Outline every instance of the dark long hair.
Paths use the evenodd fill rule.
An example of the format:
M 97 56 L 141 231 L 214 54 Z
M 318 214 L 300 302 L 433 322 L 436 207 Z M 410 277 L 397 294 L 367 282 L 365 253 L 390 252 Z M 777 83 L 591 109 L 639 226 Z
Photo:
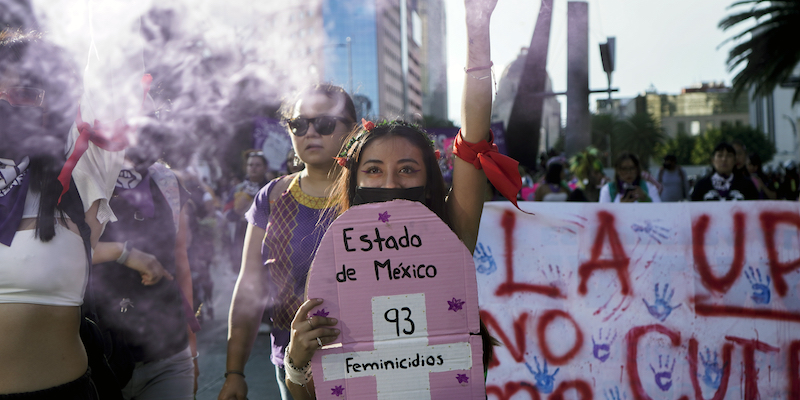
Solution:
M 361 126 L 349 135 L 347 142 L 351 145 L 346 144 L 343 150 L 347 150 L 347 155 L 344 167 L 333 189 L 334 196 L 331 201 L 339 215 L 351 207 L 357 185 L 357 169 L 360 163 L 362 153 L 375 139 L 394 137 L 402 138 L 421 150 L 426 173 L 425 200 L 424 204 L 450 227 L 450 222 L 445 203 L 446 186 L 435 154 L 435 150 L 427 133 L 412 125 L 399 121 L 383 122 L 368 132 Z
M 18 108 L 0 100 L 0 124 L 0 140 L 3 156 L 19 162 L 25 156 L 29 156 L 30 190 L 41 197 L 37 218 L 36 235 L 44 242 L 51 240 L 55 234 L 56 213 L 63 222 L 66 218 L 58 201 L 63 186 L 56 179 L 66 159 L 64 152 L 68 135 L 77 111 L 80 87 L 75 68 L 62 50 L 42 39 L 42 35 L 35 31 L 5 30 L 0 33 L 0 73 L 12 72 L 18 76 L 18 85 L 45 89 L 45 95 L 41 119 L 30 120 L 33 108 Z
M 557 162 L 552 162 L 548 167 L 545 177 L 545 182 L 551 184 L 556 184 L 560 185 L 562 180 L 561 175 L 564 168 L 562 164 Z
M 625 160 L 631 160 L 636 168 L 637 170 L 636 177 L 633 183 L 634 186 L 641 186 L 641 166 L 640 162 L 638 158 L 635 154 L 626 152 L 619 155 L 614 164 L 615 172 L 615 182 L 616 182 L 618 191 L 622 191 L 622 182 L 617 171 Z

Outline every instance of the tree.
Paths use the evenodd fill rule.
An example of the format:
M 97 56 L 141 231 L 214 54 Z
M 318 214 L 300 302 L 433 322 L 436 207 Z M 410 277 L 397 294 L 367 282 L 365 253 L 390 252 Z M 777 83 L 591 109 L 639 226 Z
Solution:
M 753 20 L 755 25 L 733 36 L 726 41 L 734 41 L 738 43 L 730 50 L 727 62 L 729 70 L 732 71 L 744 64 L 744 66 L 733 79 L 733 91 L 735 96 L 748 91 L 752 85 L 756 96 L 770 95 L 777 86 L 789 80 L 793 70 L 800 62 L 800 25 L 800 0 L 742 0 L 734 3 L 730 8 L 749 6 L 748 9 L 731 14 L 719 23 L 719 27 L 725 31 L 746 21 Z M 800 102 L 800 87 L 796 87 L 792 103 Z
M 614 134 L 612 140 L 612 149 L 615 152 L 614 157 L 621 152 L 629 152 L 637 155 L 641 161 L 643 169 L 647 169 L 651 158 L 656 154 L 656 148 L 665 141 L 666 137 L 661 129 L 651 115 L 646 113 L 638 113 L 615 124 Z
M 668 139 L 656 149 L 655 156 L 659 158 L 662 158 L 668 154 L 676 155 L 678 165 L 686 165 L 693 164 L 692 159 L 692 155 L 697 137 L 689 135 L 685 132 L 681 131 L 673 138 Z
M 619 121 L 615 115 L 611 114 L 593 114 L 591 120 L 591 145 L 602 153 L 597 156 L 602 158 L 603 161 L 608 161 L 609 151 L 613 157 L 614 152 L 613 149 L 610 149 L 609 140 L 612 147 L 616 144 L 615 135 L 615 127 Z
M 729 142 L 738 141 L 745 145 L 747 152 L 756 152 L 764 163 L 770 162 L 776 151 L 774 144 L 770 142 L 764 134 L 755 129 L 748 126 L 743 126 L 739 127 L 724 127 L 721 129 L 712 129 L 697 137 L 691 159 L 693 164 L 698 165 L 702 165 L 710 163 L 714 147 L 722 142 Z

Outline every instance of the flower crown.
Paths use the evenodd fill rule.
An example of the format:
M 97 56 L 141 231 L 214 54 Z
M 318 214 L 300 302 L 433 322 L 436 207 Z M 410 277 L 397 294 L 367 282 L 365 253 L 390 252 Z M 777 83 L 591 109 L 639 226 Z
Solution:
M 400 120 L 390 121 L 385 120 L 381 121 L 377 124 L 362 118 L 362 131 L 349 139 L 342 149 L 338 156 L 334 158 L 340 166 L 346 166 L 351 158 L 351 151 L 354 145 L 359 142 L 370 132 L 377 127 L 398 126 L 403 126 L 412 128 L 421 134 L 426 136 L 431 147 L 434 151 L 436 159 L 440 160 L 441 154 L 439 150 L 435 148 L 435 142 L 416 124 L 408 123 Z

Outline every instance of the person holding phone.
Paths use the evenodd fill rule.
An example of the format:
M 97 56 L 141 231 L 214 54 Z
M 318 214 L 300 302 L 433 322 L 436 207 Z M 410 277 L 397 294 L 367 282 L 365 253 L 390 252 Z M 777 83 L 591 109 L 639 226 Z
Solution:
M 642 178 L 642 174 L 641 165 L 637 156 L 631 153 L 623 153 L 617 159 L 614 165 L 615 169 L 615 177 L 614 181 L 608 183 L 601 188 L 599 202 L 606 203 L 661 202 L 657 187 L 648 181 Z

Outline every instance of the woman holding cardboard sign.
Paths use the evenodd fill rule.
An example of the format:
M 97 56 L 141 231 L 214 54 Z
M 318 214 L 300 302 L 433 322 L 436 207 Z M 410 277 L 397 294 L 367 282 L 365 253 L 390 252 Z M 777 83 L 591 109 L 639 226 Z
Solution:
M 468 55 L 462 104 L 462 130 L 455 140 L 454 151 L 458 158 L 454 162 L 452 191 L 448 194 L 437 161 L 438 152 L 426 134 L 415 126 L 399 122 L 385 122 L 377 124 L 362 120 L 362 126 L 350 136 L 337 160 L 344 167 L 337 183 L 335 205 L 340 213 L 355 205 L 395 199 L 403 199 L 420 201 L 447 223 L 469 250 L 473 252 L 476 245 L 483 204 L 484 185 L 487 178 L 508 198 L 516 204 L 515 197 L 522 185 L 515 161 L 496 152 L 490 127 L 492 77 L 489 40 L 489 21 L 497 0 L 465 0 L 468 33 Z M 336 340 L 339 334 L 336 319 L 318 316 L 308 317 L 308 312 L 322 303 L 321 299 L 310 299 L 301 306 L 292 323 L 292 333 L 285 360 L 288 387 L 295 399 L 315 398 L 309 363 L 317 349 Z M 484 335 L 485 356 L 491 357 L 491 340 L 488 335 Z

